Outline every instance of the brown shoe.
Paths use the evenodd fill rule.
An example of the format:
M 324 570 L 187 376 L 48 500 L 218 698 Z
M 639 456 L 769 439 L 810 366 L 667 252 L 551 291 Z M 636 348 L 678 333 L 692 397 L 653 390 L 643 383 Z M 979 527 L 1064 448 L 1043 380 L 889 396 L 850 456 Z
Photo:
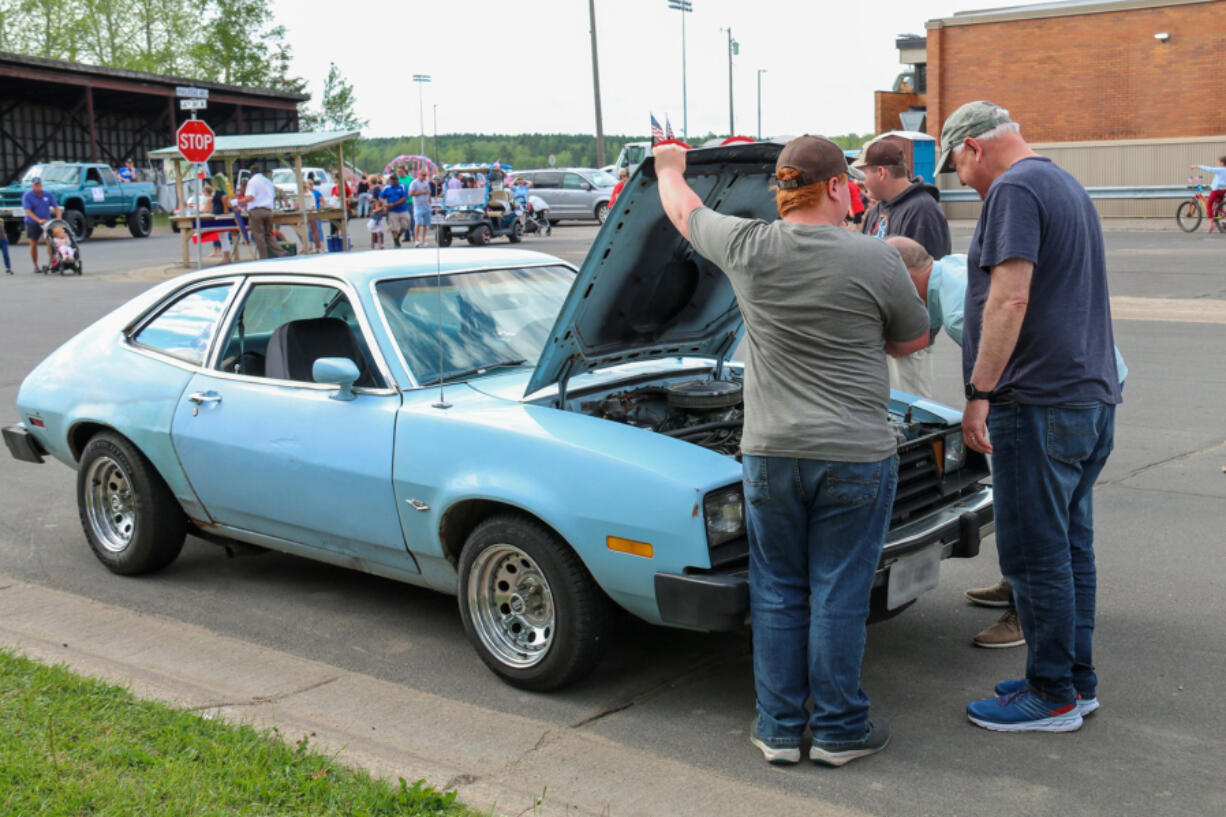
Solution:
M 1016 610 L 1010 608 L 999 621 L 974 636 L 973 641 L 975 646 L 987 648 L 1005 648 L 1021 646 L 1025 645 L 1026 641 L 1021 629 Z
M 1002 578 L 998 584 L 985 588 L 970 589 L 965 591 L 966 598 L 972 603 L 980 606 L 991 607 L 1009 607 L 1011 603 L 1011 586 L 1007 579 Z

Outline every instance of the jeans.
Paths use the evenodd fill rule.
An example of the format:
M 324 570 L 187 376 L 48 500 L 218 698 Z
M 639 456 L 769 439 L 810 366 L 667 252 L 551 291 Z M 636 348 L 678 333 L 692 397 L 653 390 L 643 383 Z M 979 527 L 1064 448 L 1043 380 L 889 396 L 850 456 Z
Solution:
M 832 750 L 862 744 L 868 733 L 869 697 L 859 685 L 872 581 L 879 561 L 897 485 L 897 456 L 867 464 L 745 455 L 742 462 L 750 556 L 749 580 L 758 735 L 771 747 L 799 746 L 808 720 L 814 743 Z M 806 719 L 805 702 L 810 696 L 815 704 L 811 718 Z
M 1115 406 L 1096 402 L 1051 406 L 993 404 L 987 425 L 993 449 L 992 464 L 997 546 L 1002 574 L 1011 582 L 1020 624 L 1028 644 L 1026 676 L 1030 689 L 1041 699 L 1056 703 L 1072 701 L 1078 693 L 1087 698 L 1096 696 L 1097 681 L 1091 656 L 1095 616 L 1096 572 L 1093 545 L 1092 489 L 1113 448 Z
M 0 252 L 3 255 L 4 269 L 11 269 L 11 263 L 9 251 L 9 243 L 6 235 L 0 234 Z
M 366 217 L 370 214 L 371 201 L 372 197 L 370 192 L 358 194 L 357 207 L 357 217 Z

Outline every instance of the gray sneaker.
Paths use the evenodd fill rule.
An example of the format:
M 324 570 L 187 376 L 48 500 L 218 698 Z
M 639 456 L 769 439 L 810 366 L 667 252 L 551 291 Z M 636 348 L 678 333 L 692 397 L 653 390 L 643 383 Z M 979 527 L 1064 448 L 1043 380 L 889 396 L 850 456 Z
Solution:
M 814 744 L 810 748 L 810 760 L 818 764 L 836 767 L 844 765 L 853 760 L 879 752 L 887 746 L 891 738 L 891 728 L 888 719 L 882 716 L 873 716 L 869 722 L 869 734 L 863 744 L 839 749 L 827 749 Z
M 750 733 L 750 743 L 761 751 L 765 759 L 770 763 L 776 765 L 793 765 L 799 763 L 801 757 L 800 746 L 792 746 L 778 747 L 767 744 L 757 731 L 758 718 L 756 714 L 752 719 Z

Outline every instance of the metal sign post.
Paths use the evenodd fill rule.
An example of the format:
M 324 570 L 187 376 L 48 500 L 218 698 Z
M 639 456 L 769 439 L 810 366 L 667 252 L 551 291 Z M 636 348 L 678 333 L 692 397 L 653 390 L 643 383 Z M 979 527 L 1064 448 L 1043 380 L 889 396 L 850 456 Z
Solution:
M 195 199 L 195 234 L 194 238 L 197 246 L 197 269 L 203 269 L 203 250 L 201 238 L 201 216 L 200 209 L 203 192 L 202 187 L 201 172 L 207 172 L 207 157 L 213 153 L 213 139 L 211 129 L 208 129 L 207 148 L 202 154 L 200 144 L 195 144 L 190 156 L 182 145 L 182 136 L 180 136 L 180 151 L 184 154 L 184 158 L 193 163 Z M 197 111 L 207 109 L 208 89 L 185 86 L 176 86 L 176 96 L 180 98 L 180 110 L 190 110 L 192 122 L 197 120 Z

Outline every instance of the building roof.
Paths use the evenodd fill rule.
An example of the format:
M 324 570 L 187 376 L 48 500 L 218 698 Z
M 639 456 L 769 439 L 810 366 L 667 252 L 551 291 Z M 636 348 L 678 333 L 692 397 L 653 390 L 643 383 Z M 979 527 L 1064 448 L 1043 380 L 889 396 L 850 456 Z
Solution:
M 1053 2 L 957 12 L 954 16 L 930 20 L 925 24 L 928 29 L 984 23 L 1104 13 L 1212 2 L 1217 0 L 1054 0 Z
M 12 63 L 26 70 L 51 75 L 57 73 L 64 75 L 75 75 L 79 80 L 86 77 L 105 78 L 146 85 L 156 85 L 169 87 L 173 96 L 173 86 L 190 86 L 207 89 L 232 96 L 260 97 L 297 103 L 309 100 L 310 95 L 265 88 L 246 87 L 196 79 L 91 65 L 69 61 L 4 52 L 0 52 L 0 63 Z
M 331 131 L 219 136 L 215 137 L 215 147 L 212 158 L 245 158 L 263 156 L 297 155 L 327 148 L 360 137 L 360 130 L 346 131 Z M 174 158 L 180 155 L 176 145 L 151 151 L 147 155 L 152 158 Z

